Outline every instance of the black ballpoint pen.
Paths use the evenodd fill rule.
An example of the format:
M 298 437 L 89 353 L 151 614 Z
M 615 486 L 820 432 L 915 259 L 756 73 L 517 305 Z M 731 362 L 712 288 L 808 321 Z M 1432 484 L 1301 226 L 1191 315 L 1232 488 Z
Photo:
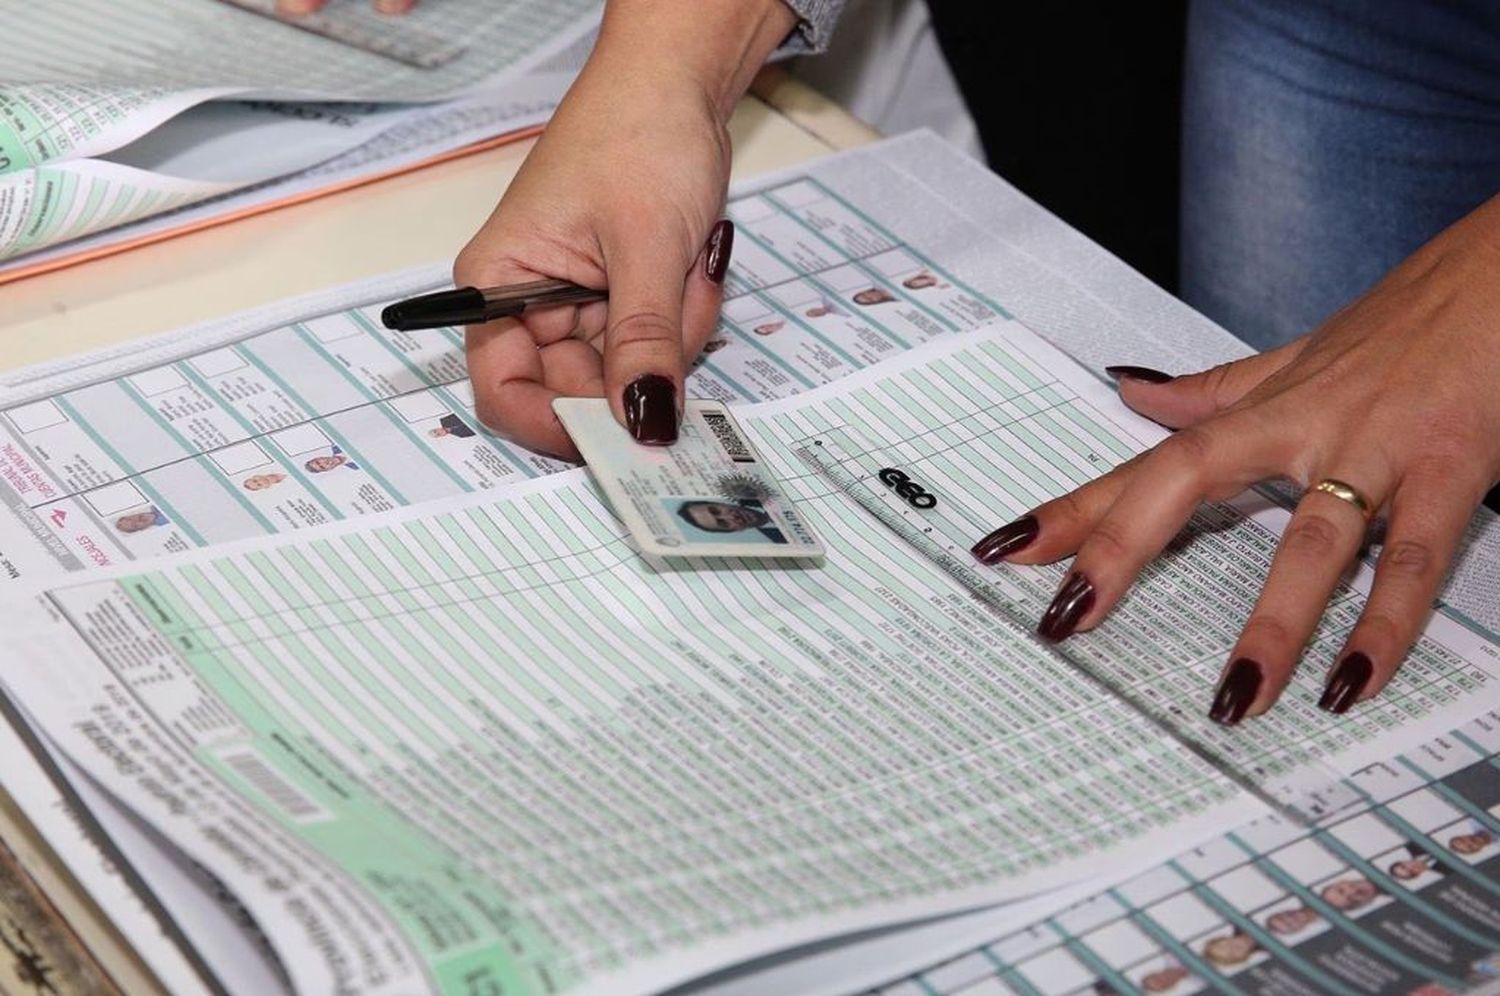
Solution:
M 562 280 L 549 279 L 495 288 L 461 288 L 422 295 L 397 302 L 386 307 L 381 314 L 382 323 L 390 330 L 404 331 L 478 324 L 501 318 L 518 316 L 529 308 L 590 303 L 607 299 L 607 291 L 588 288 Z

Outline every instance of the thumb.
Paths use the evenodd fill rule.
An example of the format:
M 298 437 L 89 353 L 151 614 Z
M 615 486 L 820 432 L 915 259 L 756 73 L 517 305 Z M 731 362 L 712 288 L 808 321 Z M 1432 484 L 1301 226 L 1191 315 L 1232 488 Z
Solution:
M 645 233 L 633 239 L 612 240 L 603 246 L 610 288 L 603 355 L 604 391 L 615 414 L 638 442 L 650 445 L 669 445 L 677 440 L 684 375 L 683 300 L 690 255 L 673 244 L 672 233 L 660 233 L 656 239 Z
M 1217 414 L 1236 403 L 1253 389 L 1286 366 L 1303 350 L 1304 336 L 1275 350 L 1217 366 L 1195 374 L 1176 376 L 1137 366 L 1110 366 L 1105 370 L 1118 384 L 1119 396 L 1132 410 L 1168 428 L 1181 428 L 1195 424 Z

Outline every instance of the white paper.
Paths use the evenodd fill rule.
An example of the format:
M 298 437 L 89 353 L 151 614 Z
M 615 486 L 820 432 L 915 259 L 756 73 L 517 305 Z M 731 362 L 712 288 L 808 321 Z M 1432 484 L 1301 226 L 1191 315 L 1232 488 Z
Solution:
M 1015 325 L 933 344 L 808 396 L 745 411 L 741 419 L 830 548 L 824 568 L 781 572 L 750 567 L 651 573 L 629 551 L 601 503 L 577 472 L 364 527 L 320 529 L 315 543 L 199 551 L 142 576 L 78 581 L 52 594 L 18 642 L 6 681 L 71 756 L 233 887 L 264 925 L 300 987 L 352 977 L 410 978 L 425 957 L 431 986 L 462 967 L 536 986 L 643 992 L 739 960 L 832 934 L 1033 894 L 1180 845 L 1246 809 L 1231 784 L 1069 672 L 1049 666 L 1021 631 L 995 626 L 958 586 L 878 531 L 821 478 L 796 474 L 790 447 L 800 438 L 846 422 L 887 441 L 946 500 L 982 521 L 1004 521 L 1027 497 L 1021 479 L 996 490 L 1012 451 L 1066 456 L 1056 469 L 1027 471 L 1034 483 L 1082 472 L 1085 457 L 1117 461 L 1160 437 L 1105 387 Z M 1272 715 L 1234 732 L 1184 717 L 1237 763 L 1280 778 L 1314 757 L 1347 769 L 1480 710 L 1500 665 L 1494 646 L 1439 617 L 1388 694 L 1340 723 L 1316 725 L 1318 678 L 1305 672 Z M 1233 529 L 1212 527 L 1147 582 L 1109 625 L 1078 640 L 1080 648 L 1140 687 L 1205 700 L 1237 630 L 1233 610 L 1202 617 L 1196 634 L 1173 630 L 1176 609 L 1226 560 L 1266 562 L 1286 513 L 1270 507 Z M 468 930 L 497 928 L 513 953 L 328 956 L 327 932 L 345 930 L 323 905 L 316 931 L 284 914 L 316 897 L 295 883 L 326 878 L 372 925 L 380 907 L 398 918 L 413 875 L 435 907 Z M 611 779 L 634 780 L 634 758 L 663 780 L 649 799 L 586 770 L 595 723 L 618 717 L 629 742 L 597 741 Z M 1359 610 L 1367 575 L 1339 597 L 1317 649 L 1339 642 Z M 1058 570 L 1010 569 L 1017 598 L 1040 611 Z M 440 841 L 450 873 L 434 869 L 392 815 Z M 478 906 L 441 900 L 432 874 L 462 874 Z M 376 823 L 387 846 L 377 859 L 349 838 Z M 743 907 L 749 887 L 771 905 L 763 921 Z M 477 929 L 474 915 L 499 903 L 511 909 Z M 403 681 L 399 713 L 380 703 Z
M 5 79 L 15 84 L 83 85 L 178 91 L 220 87 L 268 98 L 420 101 L 439 99 L 495 85 L 528 70 L 592 29 L 597 16 L 598 0 L 535 0 L 498 4 L 485 0 L 429 0 L 408 14 L 404 25 L 465 42 L 465 54 L 441 67 L 421 70 L 214 0 L 60 0 L 40 5 L 18 0 L 0 3 L 0 34 L 7 44 Z
M 1241 991 L 1327 991 L 1378 987 L 1382 991 L 1477 991 L 1495 977 L 1494 936 L 1500 908 L 1500 840 L 1500 714 L 1491 712 L 1417 749 L 1353 774 L 1358 803 L 1312 832 L 1271 817 L 1246 825 L 1058 914 L 963 946 L 957 930 L 935 940 L 925 970 L 881 992 L 1006 993 L 1027 989 L 1091 991 L 1102 984 L 1117 992 L 1188 993 L 1231 984 Z
M 997 180 L 928 137 L 914 136 L 840 156 L 759 183 L 775 189 L 774 200 L 743 201 L 732 209 L 741 228 L 759 233 L 740 240 L 730 281 L 731 306 L 719 334 L 724 344 L 706 357 L 696 376 L 705 393 L 740 400 L 802 390 L 933 334 L 923 327 L 935 314 L 948 318 L 972 312 L 972 320 L 1004 308 L 1027 317 L 1057 342 L 1101 364 L 1125 358 L 1179 370 L 1233 356 L 1238 344 Z M 291 322 L 432 287 L 447 269 L 439 265 L 424 273 L 378 281 L 114 350 L 105 356 L 74 360 L 11 376 L 5 404 L 29 403 L 62 391 L 216 350 Z M 841 246 L 839 258 L 815 263 L 808 256 L 831 251 L 831 243 L 812 238 L 789 246 L 784 207 L 798 196 L 797 178 L 806 172 L 866 220 L 861 226 L 844 215 L 826 229 Z M 948 286 L 923 287 L 944 296 L 930 310 L 894 302 L 860 308 L 842 296 L 866 277 L 906 300 L 901 280 L 934 269 Z M 1483 585 L 1497 576 L 1478 545 L 1470 548 L 1471 581 L 1461 567 L 1448 599 L 1494 614 Z M 40 548 L 29 561 L 18 553 L 31 541 L 13 532 L 0 545 L 7 567 L 43 576 L 58 567 Z M 848 261 L 876 257 L 891 247 L 916 258 L 891 281 Z M 816 214 L 799 215 L 820 225 L 829 220 L 833 208 L 824 203 Z M 775 243 L 800 262 L 788 265 L 767 247 Z M 1107 348 L 1095 341 L 1095 332 L 1107 336 Z

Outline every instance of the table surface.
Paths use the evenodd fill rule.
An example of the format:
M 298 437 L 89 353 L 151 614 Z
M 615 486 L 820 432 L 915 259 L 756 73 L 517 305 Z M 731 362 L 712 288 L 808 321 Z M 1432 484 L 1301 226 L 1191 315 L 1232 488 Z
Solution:
M 53 360 L 180 327 L 322 288 L 418 264 L 451 259 L 493 208 L 534 142 L 527 140 L 58 271 L 0 286 L 0 371 Z M 0 995 L 33 996 L 44 993 L 159 993 L 153 978 L 41 840 L 12 801 L 0 791 Z M 875 139 L 877 133 L 779 69 L 765 70 L 731 120 L 735 179 L 754 176 Z

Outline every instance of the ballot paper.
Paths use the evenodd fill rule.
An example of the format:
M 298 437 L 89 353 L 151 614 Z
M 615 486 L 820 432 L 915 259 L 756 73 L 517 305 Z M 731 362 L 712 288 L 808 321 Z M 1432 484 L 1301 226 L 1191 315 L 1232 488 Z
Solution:
M 793 943 L 1024 896 L 1191 841 L 1260 807 L 1201 759 L 990 613 L 956 580 L 881 533 L 858 505 L 797 461 L 797 443 L 855 426 L 980 530 L 1157 442 L 1165 432 L 1126 411 L 1109 388 L 1015 322 L 937 341 L 800 398 L 741 410 L 740 424 L 829 547 L 819 568 L 732 561 L 717 570 L 654 570 L 636 557 L 583 471 L 287 541 L 270 538 L 53 586 L 29 613 L 18 604 L 5 685 L 76 764 L 234 891 L 266 933 L 300 990 L 470 991 L 476 980 L 517 991 L 644 992 Z M 1239 627 L 1226 605 L 1248 604 L 1288 513 L 1255 501 L 1202 512 L 1196 535 L 1153 568 L 1105 627 L 1077 638 L 1081 651 L 1146 695 L 1205 702 Z M 1315 722 L 1320 675 L 1304 671 L 1273 715 L 1229 732 L 1194 711 L 1180 720 L 1241 770 L 1275 782 L 1299 777 L 1313 761 L 1346 771 L 1474 716 L 1500 681 L 1500 651 L 1483 636 L 1439 615 L 1386 693 L 1340 723 Z M 1369 570 L 1337 594 L 1309 653 L 1330 658 L 1361 611 Z M 1056 568 L 1006 568 L 1027 614 L 1039 612 L 1061 572 Z
M 690 380 L 692 392 L 740 402 L 800 393 L 931 338 L 970 328 L 1000 314 L 1014 313 L 1092 368 L 1124 359 L 1182 372 L 1245 355 L 1244 345 L 1153 286 L 986 171 L 929 135 L 917 134 L 848 153 L 741 188 L 729 208 L 741 232 L 728 282 L 730 308 Z M 207 543 L 224 538 L 223 521 L 238 521 L 238 537 L 268 531 L 235 518 L 238 501 L 209 474 L 174 479 L 174 467 L 193 466 L 191 445 L 174 444 L 157 453 L 113 435 L 122 425 L 142 422 L 130 377 L 145 372 L 147 387 L 177 373 L 185 379 L 248 353 L 285 381 L 306 372 L 315 389 L 300 410 L 278 399 L 274 383 L 221 382 L 226 393 L 196 392 L 167 410 L 195 427 L 226 424 L 240 410 L 257 433 L 329 417 L 342 434 L 358 430 L 359 453 L 389 480 L 400 472 L 423 484 L 391 495 L 390 504 L 450 497 L 465 491 L 421 446 L 474 447 L 474 452 L 449 463 L 449 450 L 432 450 L 478 490 L 561 468 L 486 434 L 471 417 L 458 335 L 433 331 L 419 340 L 381 331 L 375 319 L 381 303 L 439 285 L 445 265 L 275 305 L 250 314 L 3 378 L 0 396 L 5 514 L 0 516 L 0 578 L 38 581 L 100 561 L 116 564 L 193 545 L 187 532 L 174 528 L 175 542 L 130 549 L 109 541 L 110 520 L 84 503 L 91 491 L 121 481 L 166 487 Z M 48 838 L 164 977 L 182 961 L 147 923 L 108 863 L 78 832 L 55 788 L 22 754 L 9 750 L 0 780 L 29 813 L 58 813 L 46 826 Z M 1500 625 L 1500 570 L 1493 515 L 1481 512 L 1443 597 L 1451 610 L 1493 627 Z M 416 434 L 415 444 L 385 412 L 425 382 L 440 398 L 425 429 L 439 429 L 445 413 L 478 429 L 474 436 Z M 36 449 L 29 434 L 58 422 L 44 402 L 69 405 L 81 391 L 88 414 L 56 448 Z M 858 960 L 870 983 L 918 966 L 909 956 L 880 976 L 889 947 L 865 947 Z M 315 327 L 339 343 L 335 352 L 283 347 Z M 64 475 L 106 467 L 74 493 L 63 490 L 48 459 Z M 81 450 L 98 433 L 125 463 L 96 465 L 97 452 Z M 984 921 L 977 914 L 959 951 L 982 942 Z M 327 520 L 363 514 L 353 503 L 322 511 Z M 303 511 L 322 502 L 305 493 L 285 508 Z M 940 954 L 931 932 L 918 940 L 918 950 Z M 1001 909 L 992 913 L 998 933 L 1013 927 Z M 271 530 L 300 528 L 276 512 Z M 130 860 L 146 863 L 165 859 L 136 850 Z M 166 530 L 153 515 L 148 537 Z M 85 518 L 86 538 L 73 529 Z
M 592 479 L 607 498 L 644 556 L 679 558 L 702 557 L 772 558 L 821 557 L 825 550 L 761 457 L 739 428 L 731 411 L 722 403 L 687 399 L 680 422 L 678 439 L 669 447 L 639 445 L 618 422 L 604 398 L 557 398 L 552 407 L 588 465 Z
M 8 41 L 8 53 L 0 90 L 0 174 L 60 161 L 85 159 L 116 150 L 201 102 L 229 97 L 265 99 L 411 103 L 496 92 L 592 33 L 597 22 L 598 0 L 519 0 L 501 5 L 482 0 L 432 0 L 408 15 L 412 28 L 465 39 L 465 54 L 431 70 L 407 66 L 216 0 L 63 0 L 38 6 L 21 0 L 0 0 L 0 36 Z
M 122 246 L 404 169 L 498 136 L 537 126 L 549 117 L 592 47 L 589 35 L 499 89 L 433 105 L 222 100 L 199 104 L 161 124 L 152 116 L 118 118 L 109 129 L 83 127 L 84 138 L 75 146 L 42 145 L 30 159 L 0 145 L 0 282 Z M 5 135 L 7 118 L 14 132 L 70 132 L 17 118 L 14 93 L 0 86 L 0 137 Z
M 903 981 L 880 987 L 881 994 L 991 996 L 1018 993 L 1158 993 L 1179 996 L 1202 991 L 1448 993 L 1493 984 L 1500 975 L 1500 712 L 1491 711 L 1419 748 L 1356 772 L 1348 781 L 1361 801 L 1313 830 L 1270 815 L 1181 854 L 1140 876 L 1021 930 L 991 936 Z M 855 966 L 841 975 L 849 991 L 872 980 Z M 807 991 L 799 978 L 780 991 Z
M 92 103 L 86 122 L 165 106 L 183 92 L 216 91 L 283 99 L 425 101 L 451 97 L 493 85 L 527 69 L 591 29 L 598 18 L 599 0 L 428 0 L 406 15 L 407 29 L 463 41 L 464 53 L 432 69 L 411 66 L 216 0 L 60 0 L 40 5 L 18 0 L 0 2 L 0 33 L 9 43 L 5 77 L 16 85 L 53 87 L 51 101 L 66 101 L 78 112 Z M 70 97 L 79 87 L 93 87 L 94 101 Z
M 377 321 L 383 303 L 442 285 L 450 268 L 442 263 L 425 271 L 377 280 L 0 379 L 0 586 L 7 577 L 84 568 L 236 537 L 293 529 L 376 510 L 488 488 L 564 467 L 485 433 L 474 418 L 458 330 L 388 333 Z M 737 192 L 727 208 L 738 232 L 722 320 L 689 377 L 689 394 L 733 403 L 774 399 L 810 389 L 932 338 L 1013 314 L 1092 369 L 1126 360 L 1180 373 L 1248 355 L 1248 347 L 1144 279 L 932 134 L 919 132 L 758 181 Z M 1491 629 L 1500 629 L 1500 521 L 1483 508 L 1477 512 L 1442 597 L 1450 608 Z M 359 454 L 363 475 L 349 494 L 350 476 L 306 475 L 293 461 L 309 443 Z M 166 521 L 129 535 L 114 528 L 118 516 L 152 506 Z M 431 435 L 444 415 L 465 421 L 474 434 Z M 255 491 L 243 487 L 253 471 L 282 475 L 276 485 Z M 289 428 L 291 454 L 268 435 Z

